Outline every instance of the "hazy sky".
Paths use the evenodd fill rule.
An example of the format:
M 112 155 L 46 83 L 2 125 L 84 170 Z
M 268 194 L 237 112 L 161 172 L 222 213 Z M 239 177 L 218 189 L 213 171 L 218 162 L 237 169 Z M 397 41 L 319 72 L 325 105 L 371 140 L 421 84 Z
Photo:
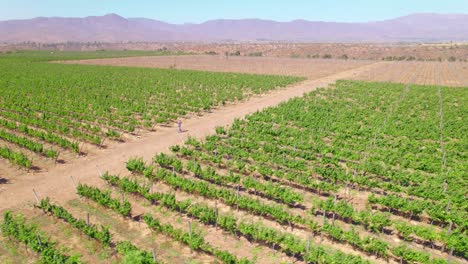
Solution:
M 196 0 L 192 1 L 184 0 L 76 0 L 0 0 L 0 20 L 30 18 L 40 16 L 56 16 L 79 17 L 94 15 L 103 15 L 109 13 L 116 13 L 125 17 L 143 17 L 161 20 L 173 23 L 196 22 L 201 22 L 212 19 L 223 18 L 237 19 L 242 18 L 257 18 L 287 21 L 298 19 L 347 22 L 362 22 L 386 19 L 418 12 L 457 13 L 468 13 L 468 0 L 280 0 L 231 0 L 227 1 L 219 0 Z

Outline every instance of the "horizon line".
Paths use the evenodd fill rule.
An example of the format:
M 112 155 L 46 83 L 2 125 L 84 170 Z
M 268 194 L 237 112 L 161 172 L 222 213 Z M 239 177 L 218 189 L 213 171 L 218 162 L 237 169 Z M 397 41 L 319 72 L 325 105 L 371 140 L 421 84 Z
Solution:
M 278 20 L 259 18 L 218 18 L 205 20 L 201 22 L 193 22 L 173 23 L 161 20 L 155 18 L 141 17 L 125 17 L 119 14 L 115 13 L 108 13 L 101 15 L 91 15 L 79 17 L 77 16 L 39 16 L 27 18 L 20 18 L 14 19 L 0 20 L 0 22 L 17 21 L 31 20 L 35 19 L 46 18 L 78 19 L 82 19 L 99 17 L 112 16 L 117 16 L 127 20 L 132 19 L 145 19 L 157 21 L 173 25 L 201 24 L 212 21 L 231 21 L 252 20 L 269 21 L 271 22 L 288 23 L 299 21 L 312 22 L 339 23 L 344 24 L 359 24 L 376 22 L 387 21 L 410 16 L 417 15 L 468 15 L 468 13 L 448 13 L 426 12 L 416 12 L 414 13 L 410 13 L 405 15 L 397 16 L 390 18 L 378 20 L 372 20 L 357 22 L 347 22 L 328 20 L 312 20 L 301 18 L 290 20 Z

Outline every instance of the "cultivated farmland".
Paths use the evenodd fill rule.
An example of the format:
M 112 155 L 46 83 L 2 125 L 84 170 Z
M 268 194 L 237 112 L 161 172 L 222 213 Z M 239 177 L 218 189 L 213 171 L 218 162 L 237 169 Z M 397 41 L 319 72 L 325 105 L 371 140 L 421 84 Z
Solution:
M 371 70 L 363 72 L 358 75 L 353 77 L 353 79 L 362 80 L 386 82 L 405 83 L 407 84 L 412 83 L 424 85 L 440 85 L 456 87 L 464 87 L 468 86 L 468 63 L 462 62 L 384 62 L 386 63 L 381 63 Z
M 261 57 L 219 56 L 197 55 L 189 56 L 175 56 L 119 58 L 95 59 L 76 61 L 66 61 L 63 63 L 94 65 L 125 66 L 134 66 L 160 68 L 171 68 L 221 72 L 237 72 L 259 74 L 268 74 L 283 75 L 305 77 L 312 79 L 320 78 L 344 71 L 375 63 L 377 61 L 367 60 L 349 60 L 349 61 L 329 59 L 311 59 L 289 58 Z
M 90 151 L 88 156 L 74 158 L 65 165 L 49 165 L 50 172 L 25 173 L 15 179 L 18 184 L 0 189 L 0 209 L 4 214 L 1 221 L 0 262 L 88 263 L 462 263 L 466 263 L 468 249 L 466 192 L 467 188 L 467 91 L 462 63 L 399 63 L 360 61 L 340 64 L 336 61 L 260 58 L 239 58 L 230 65 L 219 57 L 202 56 L 200 66 L 194 63 L 196 56 L 155 58 L 145 57 L 143 61 L 176 60 L 176 65 L 164 67 L 227 71 L 240 71 L 247 72 L 304 76 L 309 78 L 225 73 L 202 72 L 183 70 L 59 64 L 45 61 L 68 59 L 55 55 L 46 59 L 16 58 L 8 57 L 0 81 L 2 92 L 3 145 L 7 148 L 22 149 L 40 142 L 44 149 L 26 154 L 47 159 L 56 148 L 71 154 L 73 150 L 30 133 L 24 127 L 78 144 L 78 153 Z M 182 116 L 187 133 L 174 134 L 173 121 Z M 275 66 L 275 62 L 292 66 L 290 72 Z M 106 64 L 113 61 L 137 61 L 137 59 L 104 59 Z M 365 79 L 384 81 L 375 82 L 336 79 Z M 51 125 L 62 126 L 64 130 L 48 130 Z M 100 138 L 94 142 L 78 133 Z M 211 63 L 220 59 L 218 69 Z M 440 86 L 447 83 L 456 87 Z
M 138 68 L 125 68 L 53 64 L 44 62 L 58 58 L 72 58 L 76 53 L 60 55 L 49 55 L 42 53 L 20 53 L 13 55 L 0 57 L 0 89 L 1 93 L 0 126 L 0 136 L 1 140 L 0 156 L 21 167 L 38 170 L 50 166 L 44 158 L 57 162 L 65 162 L 68 153 L 85 154 L 97 147 L 104 147 L 109 143 L 105 140 L 124 141 L 128 136 L 137 135 L 146 130 L 154 130 L 157 124 L 166 124 L 180 117 L 199 114 L 231 102 L 240 101 L 253 95 L 262 93 L 302 80 L 296 77 L 266 76 L 258 76 L 243 74 L 230 74 Z M 84 58 L 102 55 L 98 53 L 85 53 Z M 130 56 L 138 53 L 130 52 L 122 54 Z M 115 55 L 104 53 L 102 57 Z
M 444 263 L 448 254 L 466 258 L 466 226 L 465 177 L 466 163 L 463 159 L 463 146 L 455 142 L 467 142 L 466 131 L 453 130 L 465 121 L 462 114 L 467 110 L 459 105 L 466 97 L 466 89 L 455 90 L 447 87 L 407 86 L 402 85 L 355 82 L 339 82 L 335 90 L 323 89 L 279 106 L 247 117 L 245 121 L 236 121 L 229 130 L 218 127 L 217 134 L 206 138 L 203 142 L 190 138 L 184 146 L 172 146 L 173 155 L 159 154 L 154 157 L 152 165 L 145 165 L 142 160 L 132 159 L 127 162 L 127 169 L 150 180 L 103 175 L 105 181 L 121 190 L 144 198 L 151 202 L 189 215 L 207 224 L 215 225 L 263 244 L 277 245 L 280 251 L 292 253 L 300 261 L 316 262 L 317 258 L 342 262 L 347 257 L 332 250 L 335 242 L 346 244 L 367 259 L 369 255 L 376 257 L 375 261 L 383 260 L 425 263 Z M 227 225 L 219 214 L 216 200 L 229 207 L 237 224 Z M 198 197 L 209 199 L 213 207 L 191 203 Z M 171 199 L 166 194 L 149 191 L 165 189 L 174 193 Z M 324 246 L 317 248 L 309 244 L 311 239 Z M 288 227 L 292 232 L 286 235 L 280 231 Z M 406 149 L 395 147 L 404 144 Z M 188 210 L 192 206 L 198 209 Z
M 163 56 L 120 58 L 95 59 L 76 61 L 66 61 L 65 63 L 93 65 L 138 66 L 161 68 L 172 68 L 224 72 L 238 72 L 260 74 L 273 74 L 291 76 L 302 76 L 311 79 L 315 79 L 368 65 L 376 66 L 349 78 L 359 80 L 404 83 L 413 83 L 425 85 L 468 86 L 468 62 L 439 62 L 432 61 L 428 62 L 412 61 L 395 62 L 383 61 L 361 60 L 326 59 L 286 58 L 262 57 L 235 57 L 196 55 L 198 56 L 188 56 Z

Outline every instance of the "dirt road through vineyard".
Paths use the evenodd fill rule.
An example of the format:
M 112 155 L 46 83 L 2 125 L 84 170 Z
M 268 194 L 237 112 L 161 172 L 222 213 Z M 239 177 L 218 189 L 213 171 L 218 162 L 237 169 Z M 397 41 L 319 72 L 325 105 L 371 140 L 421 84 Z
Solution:
M 176 123 L 171 127 L 159 127 L 157 131 L 146 134 L 140 139 L 131 142 L 111 144 L 109 148 L 101 150 L 96 154 L 78 158 L 67 164 L 56 166 L 47 172 L 37 173 L 27 173 L 0 187 L 0 211 L 34 203 L 35 199 L 33 193 L 33 188 L 40 198 L 48 196 L 56 200 L 65 201 L 76 198 L 75 188 L 70 178 L 72 175 L 76 182 L 88 183 L 97 186 L 104 186 L 103 182 L 99 178 L 99 172 L 122 173 L 126 172 L 125 163 L 130 157 L 142 157 L 146 160 L 150 160 L 158 152 L 167 151 L 170 146 L 183 143 L 189 136 L 202 138 L 214 132 L 216 126 L 227 126 L 236 118 L 241 118 L 248 114 L 253 113 L 267 107 L 274 106 L 291 98 L 300 96 L 319 87 L 324 87 L 340 79 L 350 79 L 354 76 L 378 66 L 383 62 L 376 63 L 345 71 L 315 80 L 308 80 L 298 84 L 281 89 L 259 96 L 253 97 L 243 102 L 216 109 L 202 116 L 184 120 L 182 127 L 186 132 L 178 135 Z

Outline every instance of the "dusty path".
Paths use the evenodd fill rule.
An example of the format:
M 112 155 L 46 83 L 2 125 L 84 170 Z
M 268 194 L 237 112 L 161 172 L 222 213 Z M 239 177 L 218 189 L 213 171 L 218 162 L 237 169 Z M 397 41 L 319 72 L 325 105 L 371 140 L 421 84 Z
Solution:
M 319 87 L 324 87 L 340 79 L 350 78 L 362 72 L 378 66 L 381 62 L 346 71 L 319 79 L 306 81 L 294 86 L 277 90 L 265 95 L 254 97 L 244 102 L 217 109 L 211 113 L 184 121 L 183 128 L 188 131 L 178 135 L 175 126 L 168 128 L 160 127 L 157 132 L 149 133 L 139 140 L 132 142 L 117 144 L 101 151 L 94 155 L 78 158 L 70 163 L 58 166 L 48 172 L 40 173 L 28 173 L 16 178 L 11 184 L 4 185 L 0 192 L 0 212 L 9 208 L 20 207 L 34 202 L 34 196 L 32 191 L 34 188 L 40 197 L 48 196 L 58 201 L 65 201 L 76 198 L 75 189 L 70 179 L 71 175 L 78 181 L 99 186 L 104 185 L 100 179 L 98 170 L 114 173 L 125 173 L 125 162 L 131 157 L 142 157 L 148 161 L 158 152 L 167 151 L 170 146 L 184 142 L 188 136 L 202 138 L 215 132 L 215 127 L 230 125 L 235 118 L 241 118 L 248 114 L 253 113 L 267 107 L 274 106 L 293 97 L 300 96 Z

